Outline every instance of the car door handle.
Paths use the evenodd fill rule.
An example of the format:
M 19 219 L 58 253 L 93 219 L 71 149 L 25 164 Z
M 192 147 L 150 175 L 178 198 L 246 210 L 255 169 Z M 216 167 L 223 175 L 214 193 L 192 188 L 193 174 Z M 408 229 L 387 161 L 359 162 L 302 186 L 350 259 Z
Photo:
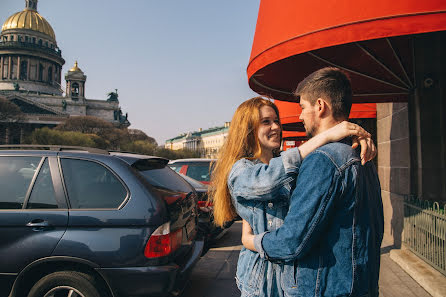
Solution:
M 37 220 L 34 220 L 26 224 L 27 227 L 48 227 L 49 225 L 48 221 L 43 220 L 39 219 L 35 219 Z

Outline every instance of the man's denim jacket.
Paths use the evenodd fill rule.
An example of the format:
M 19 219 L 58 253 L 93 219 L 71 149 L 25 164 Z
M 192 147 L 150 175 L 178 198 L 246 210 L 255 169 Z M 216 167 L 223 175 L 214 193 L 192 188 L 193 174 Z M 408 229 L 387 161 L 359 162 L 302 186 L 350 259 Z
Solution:
M 291 188 L 294 184 L 301 161 L 299 151 L 295 148 L 282 153 L 280 157 L 273 158 L 268 165 L 256 160 L 241 159 L 234 164 L 228 178 L 228 185 L 232 199 L 238 214 L 252 226 L 254 234 L 258 234 L 280 228 L 288 211 Z M 248 250 L 243 247 L 240 253 L 237 267 L 236 280 L 242 297 L 252 296 L 267 297 L 283 297 L 281 281 L 282 264 L 275 264 L 259 257 L 259 253 Z
M 284 286 L 285 296 L 378 296 L 378 283 L 380 260 L 380 249 L 383 233 L 383 214 L 380 185 L 374 165 L 370 162 L 362 167 L 357 151 L 352 150 L 350 144 L 338 142 L 325 145 L 308 155 L 302 163 L 297 180 L 296 189 L 291 196 L 289 212 L 279 229 L 255 236 L 254 244 L 261 257 L 274 262 L 296 260 L 293 264 L 285 263 L 282 282 Z

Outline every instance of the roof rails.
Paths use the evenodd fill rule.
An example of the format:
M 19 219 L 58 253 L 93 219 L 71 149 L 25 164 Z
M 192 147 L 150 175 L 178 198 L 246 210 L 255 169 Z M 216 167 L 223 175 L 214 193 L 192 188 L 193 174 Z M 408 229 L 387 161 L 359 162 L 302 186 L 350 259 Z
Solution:
M 3 149 L 30 149 L 34 148 L 39 149 L 44 149 L 54 151 L 74 150 L 78 150 L 85 151 L 90 153 L 103 154 L 107 155 L 110 153 L 106 150 L 96 148 L 86 147 L 76 146 L 54 145 L 49 145 L 27 144 L 26 145 L 20 144 L 12 145 L 14 144 L 9 144 L 7 145 L 0 145 L 0 150 Z

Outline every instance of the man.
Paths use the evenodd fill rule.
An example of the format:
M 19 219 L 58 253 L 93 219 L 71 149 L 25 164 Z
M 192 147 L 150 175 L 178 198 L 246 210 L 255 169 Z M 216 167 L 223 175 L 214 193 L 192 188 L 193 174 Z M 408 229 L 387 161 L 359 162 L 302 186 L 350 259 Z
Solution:
M 284 265 L 282 286 L 286 296 L 378 296 L 378 285 L 380 258 L 380 249 L 383 233 L 383 214 L 379 181 L 374 165 L 370 161 L 362 167 L 359 153 L 351 148 L 351 141 L 346 140 L 325 145 L 307 156 L 302 163 L 297 180 L 295 189 L 292 194 L 289 211 L 282 226 L 277 230 L 256 235 L 248 234 L 244 225 L 243 243 L 246 247 L 257 250 L 261 256 L 273 262 L 294 263 Z M 352 95 L 350 81 L 344 73 L 336 68 L 323 68 L 311 74 L 298 85 L 294 95 L 300 96 L 301 116 L 308 137 L 314 136 L 347 119 L 351 109 Z

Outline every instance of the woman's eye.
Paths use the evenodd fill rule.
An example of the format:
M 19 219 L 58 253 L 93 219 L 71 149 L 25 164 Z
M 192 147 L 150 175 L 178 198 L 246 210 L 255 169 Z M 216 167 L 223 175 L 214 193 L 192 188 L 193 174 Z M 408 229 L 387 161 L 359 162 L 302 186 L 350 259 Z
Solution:
M 270 121 L 268 120 L 262 120 L 262 122 L 261 123 L 265 125 L 269 125 L 270 123 Z

